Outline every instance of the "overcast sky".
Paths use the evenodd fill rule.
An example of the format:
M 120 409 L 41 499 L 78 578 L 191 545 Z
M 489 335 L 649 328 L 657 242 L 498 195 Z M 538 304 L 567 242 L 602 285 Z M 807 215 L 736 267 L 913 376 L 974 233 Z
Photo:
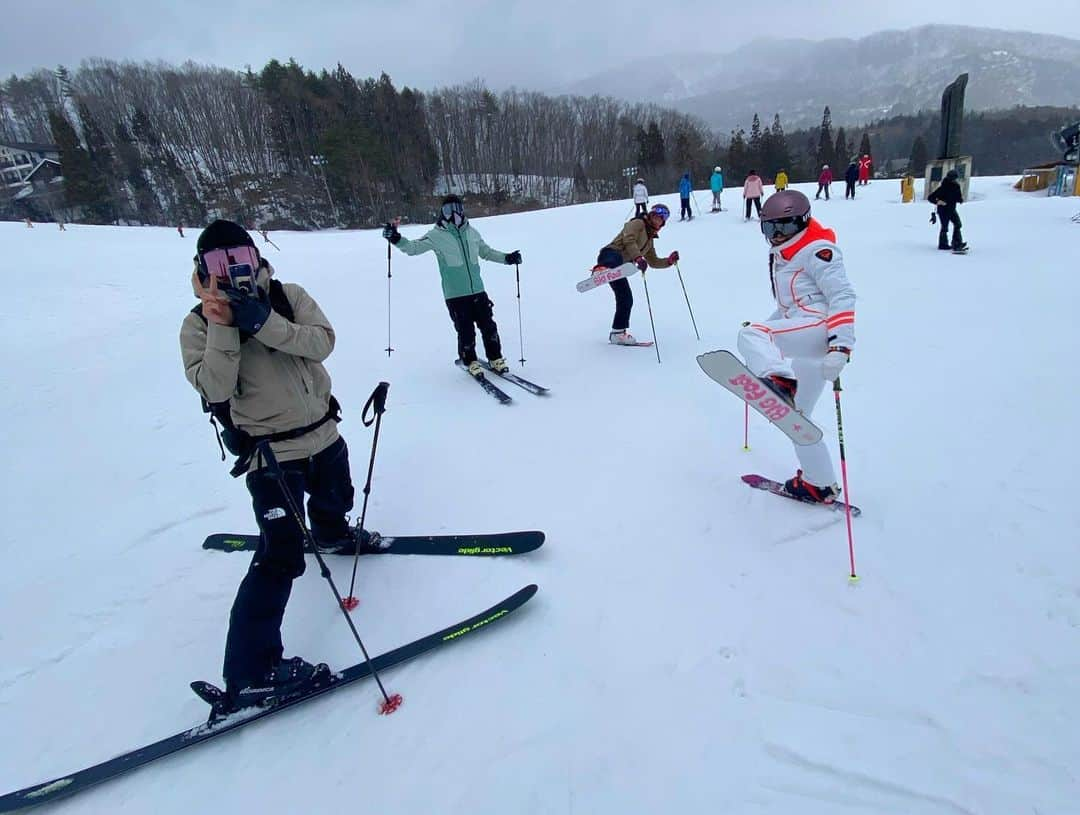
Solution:
M 729 0 L 414 0 L 187 0 L 180 2 L 109 0 L 67 0 L 43 5 L 22 0 L 0 0 L 0 78 L 62 64 L 75 69 L 85 57 L 178 63 L 188 60 L 242 70 L 248 63 L 257 70 L 274 56 L 283 61 L 293 57 L 308 69 L 332 68 L 339 62 L 358 78 L 388 72 L 396 84 L 426 89 L 481 77 L 495 90 L 511 85 L 542 90 L 633 60 L 647 72 L 650 60 L 684 50 L 723 52 L 761 36 L 817 38 L 858 37 L 880 30 L 936 23 L 973 24 L 988 27 L 1055 33 L 1080 40 L 1080 14 L 1061 15 L 1075 0 L 905 0 L 899 4 L 874 0 L 802 0 L 798 2 L 736 2 Z

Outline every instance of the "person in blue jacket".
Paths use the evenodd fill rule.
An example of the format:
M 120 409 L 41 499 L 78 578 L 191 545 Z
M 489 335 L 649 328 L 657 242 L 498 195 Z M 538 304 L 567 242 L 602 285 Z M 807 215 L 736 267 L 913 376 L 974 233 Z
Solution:
M 716 166 L 710 177 L 710 187 L 713 197 L 713 206 L 711 212 L 717 212 L 722 211 L 721 202 L 721 196 L 724 185 L 722 170 L 721 166 Z
M 691 220 L 693 216 L 691 211 L 690 200 L 692 186 L 690 178 L 690 173 L 686 171 L 680 180 L 679 185 L 679 191 L 681 203 L 680 221 L 685 220 Z

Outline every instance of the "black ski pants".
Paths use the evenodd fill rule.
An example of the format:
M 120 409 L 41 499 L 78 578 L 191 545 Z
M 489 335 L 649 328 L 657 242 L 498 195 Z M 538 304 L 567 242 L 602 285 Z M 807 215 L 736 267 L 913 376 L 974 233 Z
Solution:
M 646 215 L 648 210 L 648 206 L 647 202 L 636 202 L 635 205 L 635 217 L 642 215 Z
M 692 218 L 690 202 L 690 198 L 681 198 L 680 201 L 681 207 L 680 214 L 680 218 Z
M 627 278 L 621 278 L 608 283 L 614 292 L 616 304 L 612 327 L 612 331 L 622 331 L 628 329 L 633 305 L 633 297 L 631 287 Z M 606 246 L 598 255 L 597 265 L 605 268 L 614 269 L 624 264 L 624 258 L 618 251 Z
M 447 299 L 446 304 L 457 334 L 459 358 L 466 366 L 477 360 L 476 343 L 476 328 L 479 328 L 487 359 L 494 360 L 502 357 L 501 344 L 496 323 L 493 318 L 493 303 L 484 291 L 476 294 Z
M 949 224 L 953 223 L 953 233 L 952 237 L 951 248 L 955 248 L 963 243 L 961 233 L 962 224 L 955 206 L 948 206 L 946 207 L 937 207 L 937 214 L 940 226 L 939 239 L 939 247 L 945 248 L 950 246 L 948 238 L 948 232 Z
M 351 480 L 346 442 L 341 438 L 310 458 L 281 462 L 283 481 L 275 480 L 265 468 L 248 473 L 246 480 L 260 532 L 260 542 L 237 592 L 232 608 L 226 640 L 223 673 L 228 688 L 234 691 L 259 680 L 283 657 L 281 627 L 293 580 L 305 573 L 304 536 L 283 495 L 282 485 L 288 489 L 296 506 L 302 510 L 305 492 L 308 496 L 307 511 L 311 531 L 316 540 L 337 541 L 349 534 L 347 514 L 353 506 L 354 490 Z
M 846 181 L 845 198 L 846 199 L 850 198 L 853 199 L 855 198 L 856 190 L 855 191 L 856 183 L 855 179 Z
M 827 201 L 830 197 L 830 184 L 819 183 L 818 189 L 815 196 L 815 200 L 819 199 L 823 191 Z
M 745 218 L 749 220 L 751 213 L 751 208 L 756 206 L 756 213 L 760 218 L 761 210 L 761 201 L 760 197 L 750 197 L 745 199 Z

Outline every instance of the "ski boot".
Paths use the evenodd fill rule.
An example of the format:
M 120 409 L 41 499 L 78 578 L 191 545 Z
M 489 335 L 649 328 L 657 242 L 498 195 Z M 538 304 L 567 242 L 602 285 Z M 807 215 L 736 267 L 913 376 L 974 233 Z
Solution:
M 799 468 L 794 478 L 787 480 L 784 485 L 784 490 L 794 497 L 806 501 L 828 504 L 832 503 L 839 497 L 840 489 L 836 483 L 826 486 L 816 486 L 802 479 L 803 471 Z
M 609 334 L 609 341 L 611 344 L 622 345 L 634 345 L 638 341 L 625 329 L 620 331 L 612 330 Z
M 759 378 L 761 382 L 793 409 L 795 409 L 795 397 L 797 389 L 797 381 L 791 378 L 774 374 L 765 376 Z
M 192 690 L 204 701 L 211 705 L 210 724 L 246 708 L 260 708 L 271 707 L 283 700 L 316 689 L 329 681 L 332 675 L 326 663 L 312 664 L 299 657 L 281 660 L 258 681 L 238 687 L 233 686 L 224 691 L 207 682 L 191 682 Z
M 473 360 L 466 368 L 467 372 L 474 377 L 481 377 L 483 374 L 483 368 L 477 360 Z
M 508 365 L 503 357 L 496 358 L 498 359 L 489 360 L 489 364 L 493 372 L 499 374 L 505 373 L 509 371 Z
M 379 553 L 384 549 L 382 536 L 378 532 L 362 529 L 357 526 L 352 526 L 344 536 L 335 540 L 316 540 L 316 545 L 320 554 L 346 555 Z

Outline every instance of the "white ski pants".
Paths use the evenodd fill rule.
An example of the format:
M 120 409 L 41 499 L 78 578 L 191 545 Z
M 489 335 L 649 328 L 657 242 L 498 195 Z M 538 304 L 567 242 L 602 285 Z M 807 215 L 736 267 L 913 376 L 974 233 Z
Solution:
M 757 376 L 777 375 L 797 380 L 796 408 L 806 416 L 810 416 L 826 385 L 822 370 L 822 364 L 828 348 L 826 317 L 813 315 L 785 318 L 782 311 L 778 310 L 765 321 L 752 323 L 742 328 L 738 335 L 738 348 L 748 368 Z M 823 439 L 812 445 L 794 445 L 805 480 L 816 486 L 828 486 L 837 482 L 829 448 Z

